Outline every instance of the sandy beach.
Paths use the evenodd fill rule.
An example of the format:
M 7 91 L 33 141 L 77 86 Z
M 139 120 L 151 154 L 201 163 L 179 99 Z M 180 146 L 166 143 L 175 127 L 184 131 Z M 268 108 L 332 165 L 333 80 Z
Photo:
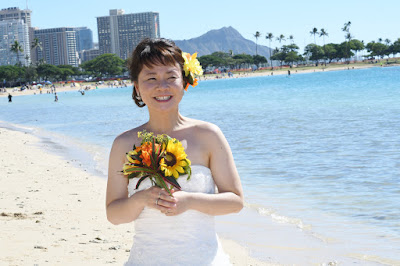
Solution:
M 123 225 L 115 226 L 107 221 L 105 213 L 105 201 L 106 179 L 91 174 L 81 167 L 73 166 L 73 158 L 66 160 L 56 155 L 46 151 L 45 145 L 36 137 L 28 133 L 0 128 L 0 145 L 2 153 L 0 161 L 0 225 L 1 229 L 0 248 L 0 265 L 122 265 L 128 258 L 134 232 L 132 223 Z M 273 265 L 251 258 L 245 248 L 230 240 L 222 239 L 223 248 L 229 255 L 234 265 Z
M 88 90 L 93 90 L 97 88 L 98 89 L 107 88 L 111 87 L 111 85 L 106 83 L 107 84 L 101 84 L 97 85 L 89 82 L 85 83 L 78 83 L 74 86 L 70 84 L 63 86 L 60 84 L 55 84 L 56 90 L 57 93 L 69 91 L 75 91 L 77 92 L 81 90 L 85 90 L 85 87 L 88 87 Z M 0 92 L 0 97 L 7 97 L 10 92 L 12 96 L 32 95 L 36 94 L 40 94 L 40 90 L 39 88 L 33 89 L 26 89 L 22 91 L 20 91 L 18 86 L 18 88 L 6 88 L 6 92 Z M 46 94 L 48 90 L 50 93 L 50 86 L 49 86 L 42 88 L 42 94 Z M 127 82 L 126 86 L 131 86 L 131 82 Z M 114 87 L 118 87 L 117 85 L 113 85 Z

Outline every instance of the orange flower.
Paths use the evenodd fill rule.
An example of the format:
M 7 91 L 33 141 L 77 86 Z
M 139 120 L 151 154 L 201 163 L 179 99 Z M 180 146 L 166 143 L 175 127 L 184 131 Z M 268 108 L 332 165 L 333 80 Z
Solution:
M 194 81 L 192 85 L 192 87 L 194 87 L 198 85 L 198 79 L 194 79 Z M 185 89 L 184 87 L 185 91 L 187 91 L 190 84 L 191 83 L 187 83 Z
M 148 142 L 145 142 L 145 143 L 141 145 L 142 154 L 139 156 L 142 158 L 142 162 L 146 165 L 150 167 L 151 165 L 151 159 L 150 157 L 152 153 L 152 143 Z M 155 144 L 155 148 L 157 151 L 160 147 L 160 144 Z

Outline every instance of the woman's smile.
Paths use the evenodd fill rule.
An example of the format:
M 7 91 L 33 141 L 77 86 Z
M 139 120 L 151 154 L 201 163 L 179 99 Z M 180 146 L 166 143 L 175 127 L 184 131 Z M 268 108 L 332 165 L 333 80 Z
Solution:
M 165 102 L 169 101 L 172 97 L 173 96 L 155 96 L 157 97 L 153 97 L 159 102 Z

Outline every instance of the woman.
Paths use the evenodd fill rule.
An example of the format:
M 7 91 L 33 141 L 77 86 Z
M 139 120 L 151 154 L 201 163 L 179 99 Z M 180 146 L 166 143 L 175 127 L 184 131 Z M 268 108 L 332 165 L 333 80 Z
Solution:
M 239 212 L 243 206 L 243 193 L 239 177 L 229 145 L 219 128 L 213 124 L 184 117 L 179 112 L 179 104 L 184 94 L 184 90 L 190 80 L 184 71 L 184 61 L 181 50 L 171 41 L 163 39 L 144 39 L 133 52 L 130 64 L 131 78 L 134 84 L 132 97 L 139 108 L 147 105 L 149 113 L 149 122 L 123 133 L 114 140 L 110 155 L 106 204 L 108 220 L 115 225 L 135 221 L 135 233 L 133 245 L 127 265 L 229 265 L 229 260 L 222 250 L 215 233 L 213 216 Z M 141 183 L 139 189 L 135 189 L 137 179 L 129 181 L 121 172 L 128 151 L 132 149 L 133 145 L 140 146 L 140 140 L 137 133 L 144 130 L 158 134 L 166 134 L 182 142 L 188 157 L 192 163 L 192 175 L 189 181 L 183 176 L 177 179 L 182 188 L 180 191 L 172 190 L 172 197 L 165 190 L 155 186 L 147 179 Z M 216 185 L 218 192 L 214 192 Z

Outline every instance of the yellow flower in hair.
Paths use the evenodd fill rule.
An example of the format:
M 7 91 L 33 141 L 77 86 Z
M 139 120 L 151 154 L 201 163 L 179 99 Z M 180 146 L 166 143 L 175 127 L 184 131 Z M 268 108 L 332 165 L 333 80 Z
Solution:
M 197 59 L 197 53 L 195 53 L 192 55 L 191 55 L 188 53 L 183 52 L 182 55 L 184 59 L 184 66 L 185 76 L 189 76 L 187 75 L 191 74 L 193 79 L 194 77 L 194 75 L 202 75 L 203 73 L 203 71 L 199 61 Z

